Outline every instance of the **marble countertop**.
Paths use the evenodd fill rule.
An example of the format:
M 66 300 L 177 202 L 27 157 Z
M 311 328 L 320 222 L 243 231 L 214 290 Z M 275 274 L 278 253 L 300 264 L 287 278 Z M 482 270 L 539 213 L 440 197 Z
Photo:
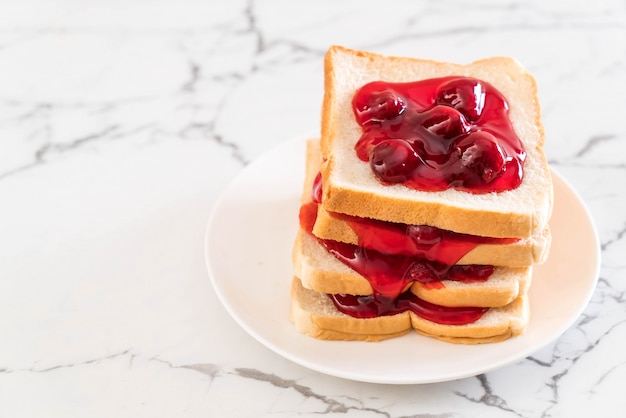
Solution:
M 354 1 L 333 2 L 148 0 L 87 2 L 32 0 L 1 5 L 0 22 L 0 417 L 169 417 L 294 416 L 417 417 L 524 417 L 623 416 L 626 367 L 625 237 L 626 225 L 626 132 L 623 113 L 626 94 L 626 4 L 622 1 L 600 0 L 591 2 L 541 1 L 424 2 L 391 0 L 377 5 Z M 203 237 L 209 215 L 227 183 L 263 153 L 304 132 L 318 131 L 322 90 L 322 57 L 331 43 L 384 53 L 460 62 L 496 55 L 515 56 L 537 79 L 547 137 L 546 148 L 550 162 L 581 195 L 596 222 L 603 256 L 598 284 L 585 311 L 564 334 L 524 360 L 475 377 L 423 385 L 389 385 L 355 382 L 322 374 L 288 361 L 251 338 L 229 315 L 214 293 L 204 262 Z

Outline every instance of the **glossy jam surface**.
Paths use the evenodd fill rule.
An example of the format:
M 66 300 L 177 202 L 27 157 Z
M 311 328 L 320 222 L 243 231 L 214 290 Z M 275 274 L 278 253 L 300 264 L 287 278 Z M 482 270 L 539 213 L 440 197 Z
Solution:
M 499 192 L 514 189 L 521 183 L 523 176 L 523 165 L 526 153 L 508 118 L 508 104 L 502 94 L 490 84 L 473 78 L 452 76 L 407 83 L 388 83 L 379 81 L 366 84 L 353 97 L 353 109 L 357 122 L 362 126 L 362 135 L 355 147 L 358 157 L 369 164 L 379 180 L 386 184 L 401 183 L 418 190 L 437 191 L 453 188 L 473 193 Z
M 313 228 L 317 217 L 317 213 L 318 207 L 316 202 L 310 202 L 301 206 L 299 212 L 299 219 L 300 227 L 305 231 L 310 234 L 312 234 Z
M 406 286 L 414 281 L 419 281 L 429 288 L 443 288 L 442 279 L 470 282 L 487 280 L 493 271 L 493 266 L 468 265 L 464 266 L 456 265 L 452 266 L 408 256 L 384 254 L 358 246 L 329 240 L 317 240 L 334 256 L 367 279 L 373 288 L 373 295 L 367 296 L 343 295 L 329 295 L 338 310 L 353 317 L 368 318 L 383 315 L 392 315 L 409 309 L 418 315 L 434 322 L 446 324 L 464 324 L 474 322 L 487 310 L 483 308 L 450 308 L 434 305 L 418 298 L 410 292 L 403 292 Z M 317 215 L 317 202 L 310 202 L 301 206 L 299 214 L 300 225 L 306 232 L 311 234 Z
M 311 195 L 313 202 L 317 203 L 321 203 L 322 201 L 322 179 L 321 172 L 318 172 L 314 180 Z
M 331 215 L 347 223 L 358 237 L 360 246 L 387 254 L 397 254 L 422 257 L 432 261 L 448 264 L 455 264 L 466 254 L 478 245 L 489 244 L 495 244 L 502 245 L 515 243 L 520 240 L 515 238 L 495 238 L 461 234 L 424 225 L 409 225 L 356 217 L 343 214 L 334 213 Z M 321 189 L 321 174 L 318 173 L 314 181 L 311 196 L 314 203 L 321 203 L 322 198 Z
M 461 325 L 475 322 L 489 309 L 473 307 L 442 307 L 420 299 L 409 291 L 404 291 L 409 284 L 417 281 L 431 288 L 443 288 L 442 280 L 451 280 L 467 282 L 486 281 L 493 272 L 493 266 L 471 265 L 454 265 L 422 258 L 426 255 L 447 259 L 454 258 L 460 259 L 467 251 L 479 244 L 481 237 L 465 236 L 425 226 L 410 226 L 363 219 L 341 215 L 357 233 L 360 243 L 355 245 L 316 238 L 325 248 L 339 260 L 367 279 L 373 290 L 373 294 L 369 296 L 343 295 L 327 295 L 338 310 L 348 315 L 359 318 L 369 318 L 385 315 L 392 315 L 409 310 L 421 317 L 440 324 Z M 311 192 L 312 201 L 302 205 L 299 214 L 300 227 L 311 235 L 317 216 L 318 206 L 321 202 L 321 175 L 317 174 Z M 367 247 L 379 247 L 383 252 Z
M 399 296 L 410 283 L 417 282 L 426 284 L 435 283 L 440 284 L 442 280 L 450 280 L 467 282 L 486 281 L 493 272 L 493 266 L 473 265 L 450 265 L 434 262 L 424 259 L 415 257 L 391 254 L 385 254 L 358 246 L 329 240 L 320 240 L 322 245 L 339 260 L 368 280 L 372 287 L 374 294 L 394 298 Z
M 360 246 L 335 241 L 316 238 L 325 248 L 339 260 L 368 280 L 372 287 L 374 294 L 393 298 L 401 294 L 408 284 L 417 281 L 431 287 L 442 287 L 441 280 L 450 280 L 468 282 L 486 281 L 493 272 L 493 266 L 479 265 L 451 265 L 432 261 L 422 258 L 397 254 L 386 254 Z M 317 205 L 315 201 L 301 206 L 299 215 L 301 228 L 311 234 L 317 215 Z
M 339 218 L 344 218 L 360 239 L 358 245 L 384 253 L 389 253 L 419 256 L 429 260 L 447 264 L 455 264 L 466 254 L 479 245 L 490 244 L 510 244 L 519 240 L 512 238 L 492 238 L 461 234 L 424 225 L 411 225 L 391 223 L 368 219 L 336 214 Z
M 410 292 L 406 292 L 396 298 L 369 296 L 360 296 L 336 294 L 329 297 L 338 310 L 353 317 L 362 318 L 371 318 L 388 315 L 394 315 L 409 310 L 421 317 L 440 324 L 453 325 L 462 325 L 472 323 L 481 318 L 488 308 L 470 307 L 445 307 L 433 304 L 420 299 Z

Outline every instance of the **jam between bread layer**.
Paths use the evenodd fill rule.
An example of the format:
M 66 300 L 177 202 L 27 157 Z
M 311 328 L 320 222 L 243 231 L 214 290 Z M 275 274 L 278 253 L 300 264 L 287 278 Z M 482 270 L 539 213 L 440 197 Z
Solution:
M 430 303 L 419 298 L 408 290 L 396 298 L 369 296 L 361 296 L 337 294 L 328 296 L 339 311 L 356 318 L 373 318 L 381 316 L 388 316 L 410 311 L 423 318 L 439 324 L 452 325 L 464 325 L 478 321 L 490 308 L 476 307 L 444 307 Z
M 504 245 L 518 242 L 518 238 L 498 238 L 484 237 L 458 233 L 424 225 L 410 225 L 363 218 L 337 213 L 331 213 L 333 217 L 345 221 L 358 237 L 358 245 L 365 248 L 387 254 L 397 254 L 411 256 L 416 256 L 441 263 L 453 265 L 457 263 L 463 256 L 479 245 L 490 244 Z M 321 174 L 318 173 L 314 181 L 312 191 L 312 198 L 315 203 L 321 203 L 322 196 L 321 187 Z
M 486 281 L 493 272 L 494 267 L 487 265 L 452 265 L 437 262 L 418 257 L 398 254 L 386 254 L 357 245 L 322 239 L 315 237 L 320 244 L 337 259 L 368 280 L 373 290 L 374 295 L 395 298 L 401 294 L 409 284 L 417 281 L 431 288 L 443 288 L 442 280 L 462 281 L 467 283 Z M 302 229 L 311 235 L 317 213 L 317 206 L 314 202 L 301 206 L 299 217 Z
M 477 194 L 512 190 L 520 185 L 523 177 L 523 166 L 526 154 L 522 143 L 516 134 L 508 117 L 509 107 L 503 95 L 489 83 L 474 78 L 455 76 L 451 76 L 406 83 L 390 83 L 378 81 L 367 84 L 359 89 L 353 98 L 353 111 L 357 121 L 362 128 L 362 135 L 355 146 L 357 155 L 361 160 L 369 163 L 373 172 L 380 181 L 387 184 L 401 183 L 411 188 L 427 191 L 439 191 L 451 188 Z
M 493 272 L 493 266 L 469 265 L 448 265 L 414 257 L 381 253 L 354 245 L 316 238 L 320 244 L 338 259 L 368 280 L 373 290 L 373 295 L 364 296 L 337 294 L 328 296 L 339 311 L 356 318 L 369 318 L 400 313 L 409 310 L 421 317 L 440 324 L 459 325 L 471 323 L 479 319 L 488 309 L 476 307 L 444 307 L 427 302 L 408 291 L 404 291 L 411 282 L 418 281 L 431 288 L 443 288 L 442 280 L 453 280 L 467 282 L 486 281 Z M 301 228 L 311 235 L 317 214 L 317 203 L 311 202 L 301 206 L 299 215 Z
M 519 239 L 509 238 L 500 239 L 456 233 L 424 225 L 410 225 L 378 221 L 350 216 L 342 214 L 332 214 L 344 219 L 359 238 L 359 246 L 385 253 L 393 253 L 407 255 L 414 255 L 446 264 L 455 264 L 465 255 L 479 245 L 490 244 L 513 244 Z

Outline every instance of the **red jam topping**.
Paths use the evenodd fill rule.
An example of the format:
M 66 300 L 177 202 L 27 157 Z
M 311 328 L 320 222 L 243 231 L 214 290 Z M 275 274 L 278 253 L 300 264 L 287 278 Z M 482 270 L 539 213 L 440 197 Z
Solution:
M 449 265 L 417 257 L 398 254 L 387 254 L 355 245 L 317 238 L 319 242 L 332 254 L 339 260 L 367 279 L 371 285 L 374 294 L 394 298 L 401 294 L 408 284 L 417 281 L 429 287 L 434 288 L 442 287 L 441 280 L 450 280 L 468 282 L 485 281 L 493 272 L 493 266 L 481 265 Z M 300 223 L 302 228 L 311 234 L 317 212 L 317 204 L 312 202 L 301 206 L 300 213 Z
M 475 322 L 490 308 L 470 307 L 444 307 L 427 302 L 419 298 L 410 292 L 405 292 L 397 298 L 391 298 L 371 296 L 359 296 L 338 294 L 328 295 L 338 310 L 353 317 L 362 318 L 370 318 L 387 315 L 394 315 L 409 310 L 423 318 L 440 324 L 453 325 L 462 325 Z
M 312 200 L 317 203 L 321 203 L 322 201 L 322 179 L 321 172 L 318 172 L 314 180 L 311 195 Z
M 411 225 L 392 223 L 340 214 L 332 215 L 344 218 L 357 235 L 359 239 L 359 246 L 385 253 L 389 253 L 418 256 L 434 261 L 447 264 L 455 264 L 466 254 L 479 245 L 486 244 L 510 244 L 519 240 L 514 238 L 497 238 L 485 237 L 456 233 L 424 225 Z
M 489 83 L 473 78 L 451 76 L 406 83 L 372 82 L 362 87 L 353 98 L 353 109 L 357 122 L 361 125 L 363 132 L 355 147 L 358 156 L 361 160 L 369 163 L 375 175 L 385 184 L 400 183 L 415 189 L 427 191 L 438 191 L 452 188 L 474 193 L 498 192 L 515 189 L 521 183 L 523 176 L 523 165 L 526 155 L 522 143 L 515 133 L 508 116 L 508 103 L 501 93 Z
M 328 295 L 339 311 L 354 317 L 368 318 L 384 315 L 393 315 L 409 309 L 419 316 L 437 323 L 459 325 L 473 322 L 480 318 L 488 308 L 465 307 L 461 308 L 442 307 L 422 300 L 408 291 L 403 293 L 404 288 L 414 281 L 419 281 L 428 287 L 435 288 L 443 287 L 441 280 L 454 280 L 467 282 L 486 281 L 493 271 L 493 266 L 469 265 L 448 265 L 409 256 L 385 254 L 358 246 L 329 240 L 317 239 L 321 244 L 336 257 L 368 280 L 373 289 L 373 294 L 369 296 L 341 295 Z M 311 234 L 317 215 L 317 202 L 311 202 L 301 206 L 299 215 L 301 228 Z
M 515 238 L 500 238 L 484 237 L 457 233 L 424 225 L 409 225 L 356 217 L 337 213 L 331 215 L 346 221 L 359 238 L 358 245 L 365 248 L 387 254 L 396 254 L 421 257 L 429 260 L 447 264 L 455 264 L 466 254 L 477 246 L 484 244 L 511 244 L 519 240 Z M 314 202 L 321 203 L 321 176 L 319 172 L 314 181 L 311 197 Z M 311 222 L 315 222 L 314 218 Z
M 441 287 L 441 280 L 451 280 L 467 282 L 484 281 L 493 273 L 493 266 L 477 265 L 450 265 L 434 262 L 421 258 L 391 254 L 385 254 L 354 245 L 328 240 L 319 240 L 324 247 L 339 260 L 368 280 L 372 287 L 375 295 L 381 295 L 394 298 L 400 295 L 409 284 L 416 281 L 428 285 L 433 283 L 435 287 Z

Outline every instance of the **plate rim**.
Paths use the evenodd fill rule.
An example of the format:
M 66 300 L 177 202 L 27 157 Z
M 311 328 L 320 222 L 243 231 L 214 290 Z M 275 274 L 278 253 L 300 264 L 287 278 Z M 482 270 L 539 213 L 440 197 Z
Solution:
M 385 384 L 423 384 L 450 381 L 478 375 L 509 365 L 525 358 L 556 340 L 576 322 L 588 304 L 593 294 L 598 281 L 601 265 L 601 250 L 598 231 L 593 218 L 589 209 L 578 192 L 565 177 L 555 167 L 550 166 L 551 175 L 557 178 L 574 198 L 582 210 L 592 232 L 595 263 L 593 270 L 593 279 L 589 280 L 588 288 L 575 313 L 563 321 L 551 337 L 546 339 L 539 344 L 532 344 L 522 349 L 487 366 L 469 368 L 463 372 L 441 375 L 436 378 L 425 378 L 416 376 L 412 378 L 393 378 L 360 374 L 328 366 L 304 357 L 270 341 L 263 333 L 253 327 L 244 320 L 236 309 L 223 293 L 211 263 L 210 237 L 221 207 L 228 194 L 242 178 L 256 167 L 262 164 L 273 156 L 293 147 L 301 147 L 303 153 L 305 140 L 316 136 L 309 134 L 302 134 L 290 140 L 284 141 L 263 154 L 244 167 L 228 184 L 221 192 L 212 209 L 205 227 L 204 240 L 204 253 L 205 263 L 212 286 L 221 304 L 240 327 L 265 347 L 287 359 L 306 368 L 328 375 L 354 381 Z M 353 341 L 340 343 L 352 344 L 359 343 Z M 295 335 L 301 335 L 296 330 L 292 328 Z M 295 198 L 299 200 L 300 193 L 298 191 Z M 311 337 L 303 336 L 317 342 Z M 295 213 L 294 219 L 298 218 Z

